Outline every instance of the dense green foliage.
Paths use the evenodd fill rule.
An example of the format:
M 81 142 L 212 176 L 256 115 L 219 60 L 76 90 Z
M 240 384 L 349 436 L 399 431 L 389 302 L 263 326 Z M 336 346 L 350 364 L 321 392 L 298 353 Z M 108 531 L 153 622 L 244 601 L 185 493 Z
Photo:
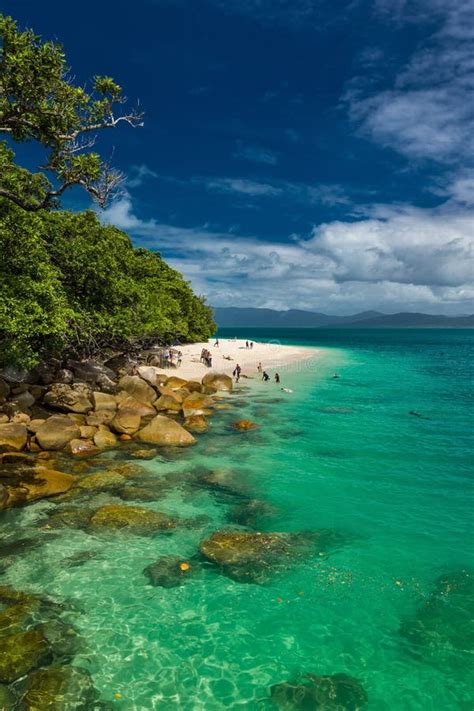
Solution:
M 76 214 L 64 212 L 26 212 L 5 200 L 0 200 L 0 356 L 1 362 L 30 366 L 43 357 L 73 353 L 90 356 L 107 345 L 119 345 L 152 337 L 193 341 L 209 337 L 215 329 L 210 308 L 195 294 L 181 275 L 166 264 L 157 253 L 133 247 L 128 236 L 113 226 L 103 226 L 93 211 Z
M 142 114 L 133 110 L 126 113 L 116 112 L 124 103 L 121 87 L 110 77 L 95 76 L 89 90 L 74 84 L 61 46 L 57 42 L 43 41 L 31 30 L 20 31 L 13 19 L 0 14 L 0 133 L 17 142 L 34 141 L 42 147 L 46 154 L 39 173 L 33 174 L 16 166 L 13 153 L 5 141 L 0 142 L 0 195 L 31 211 L 55 206 L 58 198 L 70 185 L 82 185 L 102 207 L 123 177 L 91 150 L 95 140 L 94 133 L 105 128 L 113 128 L 123 122 L 136 127 L 142 124 Z

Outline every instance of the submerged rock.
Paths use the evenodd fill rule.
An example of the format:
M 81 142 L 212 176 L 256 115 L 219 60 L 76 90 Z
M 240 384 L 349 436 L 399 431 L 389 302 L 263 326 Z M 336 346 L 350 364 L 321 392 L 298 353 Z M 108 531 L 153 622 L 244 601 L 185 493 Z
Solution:
M 248 488 L 242 478 L 241 474 L 232 470 L 226 469 L 217 469 L 200 474 L 195 482 L 199 486 L 210 489 L 214 494 L 223 495 L 230 497 L 240 498 L 248 496 Z
M 0 482 L 3 487 L 2 508 L 6 508 L 23 505 L 41 499 L 65 493 L 71 488 L 75 480 L 72 475 L 50 469 L 40 465 L 33 466 L 29 463 L 17 465 L 7 465 L 0 471 Z
M 226 575 L 240 582 L 266 583 L 273 572 L 286 567 L 296 560 L 300 560 L 314 552 L 314 539 L 313 534 L 289 533 L 270 533 L 231 531 L 214 532 L 210 537 L 201 542 L 199 549 L 202 555 L 209 561 L 220 567 L 221 571 Z
M 49 646 L 40 627 L 36 627 L 24 632 L 20 632 L 1 638 L 0 671 L 0 682 L 6 683 L 10 683 L 23 676 L 33 669 L 48 662 L 51 658 L 51 651 Z
M 22 700 L 22 710 L 27 711 L 90 711 L 95 707 L 94 703 L 98 696 L 89 673 L 83 669 L 71 666 L 53 666 L 40 669 L 30 674 L 25 683 Z
M 94 509 L 80 508 L 74 508 L 72 509 L 63 509 L 55 512 L 48 518 L 48 522 L 42 527 L 47 529 L 68 528 L 86 529 L 94 512 Z
M 257 424 L 249 420 L 245 419 L 241 419 L 233 423 L 232 427 L 236 430 L 241 431 L 248 431 L 256 429 L 258 427 Z
M 237 505 L 230 510 L 227 516 L 228 520 L 239 525 L 250 527 L 254 526 L 264 518 L 275 515 L 276 511 L 275 507 L 268 503 L 267 502 L 255 499 L 251 499 L 250 501 L 246 501 Z
M 92 517 L 88 529 L 94 532 L 121 531 L 131 533 L 137 535 L 151 535 L 154 533 L 172 528 L 176 525 L 175 521 L 170 517 L 163 513 L 150 510 L 145 508 L 119 505 L 107 505 L 98 509 Z
M 188 431 L 196 433 L 205 433 L 208 429 L 208 423 L 204 415 L 200 414 L 193 415 L 187 416 L 184 422 L 184 426 Z
M 154 563 L 146 567 L 143 572 L 148 579 L 151 585 L 169 588 L 176 587 L 182 584 L 186 579 L 192 575 L 196 563 L 192 564 L 184 558 L 178 556 L 170 555 L 161 558 Z
M 102 471 L 79 479 L 76 484 L 76 488 L 84 490 L 104 490 L 115 489 L 124 485 L 127 478 L 118 472 L 110 471 Z
M 368 704 L 368 696 L 359 681 L 348 675 L 341 673 L 327 676 L 320 676 L 307 674 L 302 677 L 305 681 L 285 682 L 272 686 L 270 690 L 271 699 L 278 708 L 283 710 L 322 711 L 361 711 Z
M 444 657 L 452 655 L 453 648 L 459 652 L 472 653 L 474 649 L 474 571 L 460 570 L 442 576 L 437 579 L 434 590 L 413 618 L 402 623 L 400 629 L 400 634 L 408 640 L 412 646 L 412 651 L 442 662 Z

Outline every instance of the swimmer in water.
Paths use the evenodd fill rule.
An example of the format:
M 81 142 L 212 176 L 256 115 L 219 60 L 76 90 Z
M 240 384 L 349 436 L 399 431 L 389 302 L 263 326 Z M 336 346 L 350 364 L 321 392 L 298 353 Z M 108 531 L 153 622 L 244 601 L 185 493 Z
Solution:
M 293 393 L 293 389 L 292 391 L 291 389 L 286 387 L 282 387 L 281 390 L 284 392 L 289 393 Z

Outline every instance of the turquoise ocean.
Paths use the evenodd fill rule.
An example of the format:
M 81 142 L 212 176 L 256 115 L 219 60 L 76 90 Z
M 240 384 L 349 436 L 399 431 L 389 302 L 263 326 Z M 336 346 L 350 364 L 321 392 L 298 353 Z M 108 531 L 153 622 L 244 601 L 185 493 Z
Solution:
M 369 711 L 470 711 L 474 708 L 472 619 L 474 612 L 473 479 L 473 382 L 474 330 L 325 330 L 259 331 L 221 330 L 220 336 L 313 347 L 315 358 L 281 369 L 282 385 L 294 391 L 286 394 L 273 381 L 241 380 L 241 389 L 228 398 L 234 409 L 215 413 L 209 430 L 193 448 L 137 462 L 124 450 L 107 454 L 111 464 L 130 461 L 143 467 L 143 480 L 150 489 L 157 480 L 172 483 L 144 506 L 198 522 L 155 537 L 91 535 L 80 529 L 44 529 L 49 515 L 63 505 L 48 500 L 6 513 L 0 521 L 0 532 L 6 542 L 35 535 L 41 544 L 12 559 L 0 579 L 18 589 L 43 593 L 66 604 L 65 615 L 84 639 L 73 663 L 90 671 L 102 698 L 120 711 L 171 709 L 214 711 L 222 709 L 272 709 L 269 687 L 305 674 L 325 675 L 345 673 L 359 680 L 369 696 Z M 176 554 L 193 563 L 199 542 L 215 530 L 239 527 L 228 519 L 235 505 L 251 498 L 271 504 L 273 512 L 252 525 L 256 530 L 294 532 L 330 530 L 340 534 L 340 545 L 321 554 L 295 561 L 264 584 L 238 582 L 205 565 L 178 588 L 151 587 L 141 571 L 163 555 Z M 217 492 L 195 484 L 197 473 L 227 469 L 238 491 Z M 245 433 L 234 432 L 230 425 L 239 416 L 257 422 L 258 429 Z M 98 492 L 87 505 L 118 501 L 113 492 Z M 81 564 L 67 564 L 73 555 Z

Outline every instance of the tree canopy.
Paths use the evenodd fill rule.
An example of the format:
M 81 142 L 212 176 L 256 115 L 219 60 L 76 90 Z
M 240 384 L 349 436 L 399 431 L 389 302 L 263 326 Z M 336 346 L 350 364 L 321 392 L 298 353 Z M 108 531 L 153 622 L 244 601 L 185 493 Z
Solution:
M 49 41 L 44 42 L 30 29 L 20 31 L 14 19 L 0 14 L 0 133 L 16 142 L 35 141 L 46 150 L 46 159 L 39 172 L 33 174 L 15 164 L 12 145 L 5 141 L 0 142 L 0 195 L 29 211 L 55 207 L 58 199 L 66 189 L 73 185 L 81 185 L 102 208 L 124 177 L 92 150 L 97 132 L 105 128 L 114 128 L 122 122 L 136 127 L 143 124 L 143 114 L 137 109 L 127 112 L 120 112 L 125 102 L 121 87 L 109 76 L 94 76 L 89 90 L 74 85 L 61 44 Z
M 0 201 L 0 363 L 30 367 L 43 358 L 68 354 L 91 356 L 110 346 L 121 347 L 129 343 L 157 337 L 168 341 L 178 338 L 184 341 L 206 340 L 215 330 L 211 309 L 195 294 L 182 276 L 163 261 L 158 253 L 141 248 L 134 248 L 128 236 L 115 227 L 102 225 L 93 211 L 76 214 L 61 211 L 28 213 L 7 201 Z

